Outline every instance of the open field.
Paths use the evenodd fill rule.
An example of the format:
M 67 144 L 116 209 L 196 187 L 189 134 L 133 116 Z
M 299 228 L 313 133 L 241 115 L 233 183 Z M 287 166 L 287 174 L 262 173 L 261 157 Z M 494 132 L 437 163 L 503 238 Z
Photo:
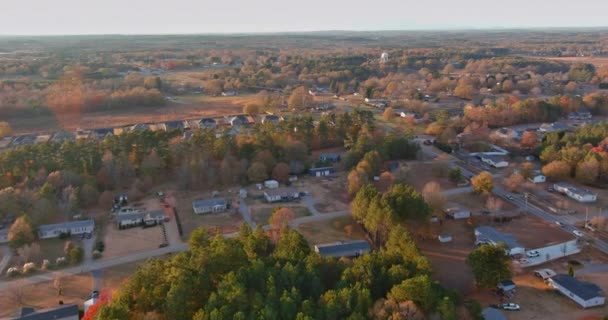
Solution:
M 431 234 L 434 236 L 421 239 L 420 237 L 416 238 L 418 247 L 431 263 L 433 271 L 433 278 L 437 280 L 448 289 L 455 290 L 463 294 L 469 293 L 473 288 L 473 276 L 471 271 L 466 262 L 466 258 L 475 247 L 474 242 L 473 227 L 463 220 L 444 220 L 441 225 L 435 224 L 431 227 Z M 448 234 L 452 236 L 453 240 L 447 243 L 440 243 L 436 236 L 443 233 Z
M 365 239 L 365 235 L 361 227 L 352 220 L 353 219 L 349 216 L 318 222 L 301 224 L 298 228 L 298 230 L 311 245 L 342 241 Z
M 595 65 L 597 67 L 603 66 L 604 65 L 608 65 L 608 57 L 542 57 L 542 59 L 557 61 L 563 62 L 576 63 L 587 63 Z
M 508 222 L 494 225 L 496 229 L 502 232 L 512 234 L 517 238 L 520 244 L 527 248 L 537 248 L 576 239 L 575 236 L 565 231 L 556 224 L 551 224 L 532 215 L 522 215 Z
M 103 241 L 104 241 L 106 247 L 103 253 L 103 258 L 111 258 L 123 256 L 142 251 L 158 248 L 160 244 L 165 241 L 162 232 L 161 226 L 145 228 L 138 227 L 120 230 L 110 221 L 113 224 L 107 226 Z
M 347 210 L 349 208 L 348 203 L 348 198 L 345 187 L 347 172 L 337 172 L 334 177 L 316 177 L 302 176 L 294 185 L 298 190 L 308 192 L 316 201 L 315 207 L 319 212 L 323 213 Z

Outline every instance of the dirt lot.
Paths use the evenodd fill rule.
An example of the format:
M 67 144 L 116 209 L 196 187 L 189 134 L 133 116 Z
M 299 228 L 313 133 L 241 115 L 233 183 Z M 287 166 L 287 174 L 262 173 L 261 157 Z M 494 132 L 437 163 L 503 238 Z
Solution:
M 229 233 L 237 231 L 240 226 L 243 222 L 243 219 L 236 209 L 234 201 L 232 202 L 233 206 L 224 213 L 200 215 L 195 214 L 192 208 L 192 201 L 203 198 L 208 198 L 212 197 L 209 193 L 189 191 L 184 191 L 166 190 L 167 202 L 174 204 L 179 215 L 180 221 L 182 225 L 184 234 L 182 238 L 187 240 L 192 231 L 201 226 L 209 228 L 216 228 L 222 233 Z M 223 193 L 219 195 L 228 200 L 234 199 L 235 195 L 227 193 Z
M 109 258 L 123 256 L 133 253 L 148 250 L 157 249 L 161 243 L 165 241 L 163 236 L 161 227 L 157 226 L 148 228 L 135 227 L 130 229 L 118 230 L 114 224 L 107 226 L 104 236 L 104 240 L 106 247 L 103 253 L 103 258 Z
M 93 288 L 93 280 L 90 273 L 80 275 L 64 276 L 62 282 L 63 291 L 61 296 L 58 295 L 58 291 L 53 285 L 53 281 L 44 282 L 34 285 L 28 285 L 22 280 L 15 281 L 22 281 L 24 285 L 20 289 L 10 290 L 0 292 L 0 317 L 6 317 L 11 315 L 18 311 L 21 306 L 28 306 L 36 308 L 49 308 L 57 305 L 60 299 L 66 304 L 73 303 L 78 303 L 81 307 Z M 114 291 L 120 284 L 133 273 L 137 266 L 143 262 L 135 262 L 114 267 L 103 270 L 102 277 L 102 286 L 104 290 Z
M 465 262 L 466 258 L 475 247 L 474 242 L 473 227 L 464 220 L 445 220 L 440 224 L 433 224 L 430 231 L 432 237 L 427 236 L 425 240 L 416 237 L 418 246 L 424 255 L 430 260 L 433 270 L 434 278 L 447 288 L 458 291 L 463 294 L 469 293 L 473 288 L 473 276 L 470 269 Z M 452 242 L 442 243 L 437 239 L 437 234 L 445 233 L 451 235 L 453 239 Z
M 423 163 L 417 162 L 402 162 L 400 167 L 405 168 L 407 173 L 406 176 L 406 182 L 414 186 L 418 191 L 422 191 L 426 183 L 433 181 L 439 183 L 443 191 L 446 190 L 456 188 L 456 184 L 448 180 L 447 176 L 448 170 L 447 163 L 443 163 L 441 160 L 436 162 L 427 162 Z M 443 174 L 439 172 L 443 170 Z M 419 174 L 424 173 L 426 174 Z
M 341 217 L 326 221 L 302 224 L 298 228 L 298 230 L 311 245 L 341 241 L 365 239 L 365 235 L 361 227 L 354 222 L 350 216 L 346 217 Z
M 295 214 L 295 218 L 307 216 L 311 214 L 307 208 L 299 205 L 289 204 L 283 204 L 271 205 L 267 204 L 265 205 L 255 205 L 250 207 L 250 213 L 254 222 L 258 224 L 264 225 L 269 224 L 269 220 L 273 212 L 277 208 L 284 207 L 288 207 L 292 209 Z
M 514 219 L 509 222 L 493 225 L 496 229 L 502 232 L 512 234 L 518 239 L 519 243 L 528 248 L 537 248 L 545 246 L 552 243 L 559 243 L 571 240 L 573 240 L 575 237 L 555 224 L 550 224 L 531 215 L 525 215 Z
M 468 192 L 455 195 L 447 198 L 447 202 L 455 204 L 471 210 L 472 214 L 476 216 L 480 214 L 480 211 L 487 209 L 487 197 L 478 195 Z M 507 214 L 513 212 L 516 208 L 515 206 L 498 198 L 499 208 L 496 212 L 499 214 Z
M 314 177 L 304 176 L 294 183 L 294 187 L 301 191 L 308 191 L 317 202 L 315 207 L 319 212 L 324 213 L 347 210 L 349 209 L 348 197 L 345 189 L 347 172 L 338 172 L 335 177 L 330 178 L 324 177 Z

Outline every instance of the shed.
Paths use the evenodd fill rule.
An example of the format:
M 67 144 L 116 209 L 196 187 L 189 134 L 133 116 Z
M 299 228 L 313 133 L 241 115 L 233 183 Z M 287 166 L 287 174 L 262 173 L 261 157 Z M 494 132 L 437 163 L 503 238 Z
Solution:
M 601 288 L 594 284 L 593 283 L 581 281 L 565 274 L 559 274 L 549 279 L 549 285 L 557 290 L 584 308 L 605 305 L 605 298 Z
M 325 257 L 332 257 L 336 258 L 347 257 L 356 257 L 371 251 L 371 247 L 370 247 L 368 242 L 364 240 L 356 240 L 352 241 L 346 241 L 348 242 L 341 241 L 339 242 L 315 245 L 314 250 L 322 256 Z
M 269 189 L 275 189 L 279 187 L 279 182 L 275 180 L 268 180 L 264 182 L 264 186 Z
M 334 173 L 335 173 L 335 169 L 332 167 L 323 167 L 319 168 L 310 168 L 309 171 L 309 175 L 315 177 L 328 176 Z
M 504 280 L 500 282 L 497 287 L 498 289 L 504 291 L 502 292 L 506 292 L 514 290 L 516 287 L 515 283 L 511 280 Z
M 192 202 L 193 209 L 196 214 L 215 213 L 224 211 L 228 208 L 228 204 L 226 200 L 221 198 L 214 198 L 212 199 L 196 200 Z

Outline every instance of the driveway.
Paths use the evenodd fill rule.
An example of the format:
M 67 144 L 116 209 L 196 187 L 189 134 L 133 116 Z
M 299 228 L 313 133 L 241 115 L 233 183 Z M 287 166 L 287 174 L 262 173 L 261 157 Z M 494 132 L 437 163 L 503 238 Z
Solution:
M 313 217 L 314 216 L 322 215 L 315 207 L 315 206 L 317 202 L 312 196 L 308 195 L 302 197 L 302 200 L 306 205 L 307 208 Z
M 91 261 L 92 259 L 92 252 L 93 252 L 96 240 L 96 234 L 97 233 L 93 232 L 91 238 L 87 240 L 86 236 L 82 241 L 82 246 L 84 250 L 85 256 L 84 262 L 85 261 Z
M 239 211 L 245 221 L 250 227 L 252 229 L 256 229 L 257 225 L 256 224 L 253 220 L 250 213 L 250 210 L 244 199 L 240 198 L 239 201 Z
M 10 261 L 12 257 L 12 250 L 6 245 L 2 245 L 4 246 L 0 246 L 0 253 L 2 253 L 2 259 L 0 259 L 0 274 L 2 274 Z

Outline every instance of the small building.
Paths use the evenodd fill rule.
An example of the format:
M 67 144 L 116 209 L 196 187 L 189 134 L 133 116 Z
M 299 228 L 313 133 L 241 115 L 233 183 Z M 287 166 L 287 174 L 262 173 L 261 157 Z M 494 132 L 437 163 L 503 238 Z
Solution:
M 267 202 L 271 203 L 274 202 L 288 201 L 292 201 L 299 198 L 299 192 L 295 188 L 291 187 L 283 187 L 285 188 L 270 189 L 264 190 L 264 196 Z
M 551 124 L 546 123 L 542 124 L 539 128 L 538 131 L 542 133 L 547 133 L 565 131 L 569 130 L 569 126 L 567 124 L 559 122 L 554 122 L 556 123 L 549 123 Z
M 503 280 L 497 285 L 497 289 L 501 290 L 503 292 L 508 292 L 514 290 L 516 287 L 515 283 L 511 280 Z
M 239 191 L 239 197 L 244 199 L 248 197 L 247 196 L 248 194 L 246 189 L 242 188 Z
M 204 118 L 198 121 L 199 128 L 213 129 L 216 128 L 217 124 L 217 123 L 216 119 L 212 118 Z
M 36 140 L 36 136 L 34 135 L 20 135 L 22 136 L 17 136 L 12 139 L 11 146 L 16 147 L 16 146 L 29 145 L 34 144 Z
M 228 204 L 226 200 L 222 198 L 211 198 L 213 199 L 197 200 L 193 201 L 192 206 L 193 204 L 193 209 L 196 214 L 217 213 L 222 212 L 228 209 Z
M 77 304 L 66 304 L 51 308 L 38 310 L 28 307 L 23 307 L 20 312 L 16 315 L 7 319 L 14 320 L 44 320 L 48 319 L 59 320 L 79 320 L 79 308 Z
M 479 245 L 484 244 L 497 245 L 502 244 L 506 245 L 509 251 L 509 255 L 516 255 L 525 253 L 525 248 L 517 241 L 516 237 L 510 234 L 501 233 L 494 228 L 489 226 L 480 226 L 475 229 L 476 244 Z
M 506 167 L 510 164 L 509 163 L 505 158 L 498 156 L 494 156 L 482 155 L 480 160 L 490 166 L 497 168 L 502 168 Z
M 94 222 L 91 218 L 87 220 L 81 220 L 55 224 L 43 225 L 39 226 L 38 231 L 38 235 L 39 239 L 43 239 L 54 238 L 58 237 L 62 234 L 67 234 L 74 235 L 90 233 L 94 232 L 95 226 Z
M 445 243 L 450 242 L 453 240 L 452 236 L 448 234 L 440 234 L 438 237 L 438 239 L 441 243 Z
M 325 162 L 331 162 L 336 163 L 341 161 L 341 157 L 340 154 L 332 153 L 323 153 L 319 156 L 319 160 Z
M 458 207 L 451 207 L 444 210 L 444 211 L 447 217 L 454 219 L 466 219 L 470 218 L 471 214 L 471 211 L 469 210 Z
M 315 252 L 319 253 L 321 256 L 326 257 L 340 258 L 345 257 L 356 257 L 370 252 L 371 248 L 368 242 L 364 240 L 354 240 L 345 242 L 343 241 L 332 243 L 316 245 L 314 247 Z
M 597 306 L 601 306 L 605 304 L 605 297 L 601 288 L 594 284 L 593 283 L 581 281 L 565 274 L 560 274 L 554 276 L 548 280 L 549 285 L 557 290 L 584 308 L 587 308 Z
M 592 119 L 592 115 L 590 111 L 584 109 L 582 110 L 576 111 L 569 114 L 568 117 L 569 120 L 590 120 Z
M 261 123 L 265 124 L 266 123 L 271 123 L 278 124 L 280 121 L 280 117 L 276 115 L 264 115 L 261 120 Z
M 539 173 L 535 173 L 533 176 L 528 179 L 531 182 L 536 184 L 541 183 L 547 182 L 546 181 L 546 176 L 543 175 Z
M 275 180 L 268 180 L 264 182 L 265 189 L 266 188 L 271 189 L 275 189 L 279 187 L 279 182 Z
M 309 175 L 315 177 L 328 176 L 334 173 L 335 173 L 335 168 L 331 167 L 323 167 L 319 168 L 310 168 L 309 171 Z
M 534 275 L 541 278 L 541 279 L 546 280 L 555 276 L 557 274 L 551 269 L 546 268 L 542 269 L 539 269 L 534 271 Z
M 588 203 L 597 201 L 597 194 L 594 193 L 588 190 L 575 187 L 567 183 L 560 182 L 553 185 L 554 189 L 558 192 L 562 193 L 575 200 L 584 203 Z
M 482 310 L 482 315 L 484 320 L 507 320 L 506 316 L 505 316 L 501 310 L 494 308 L 489 307 Z

